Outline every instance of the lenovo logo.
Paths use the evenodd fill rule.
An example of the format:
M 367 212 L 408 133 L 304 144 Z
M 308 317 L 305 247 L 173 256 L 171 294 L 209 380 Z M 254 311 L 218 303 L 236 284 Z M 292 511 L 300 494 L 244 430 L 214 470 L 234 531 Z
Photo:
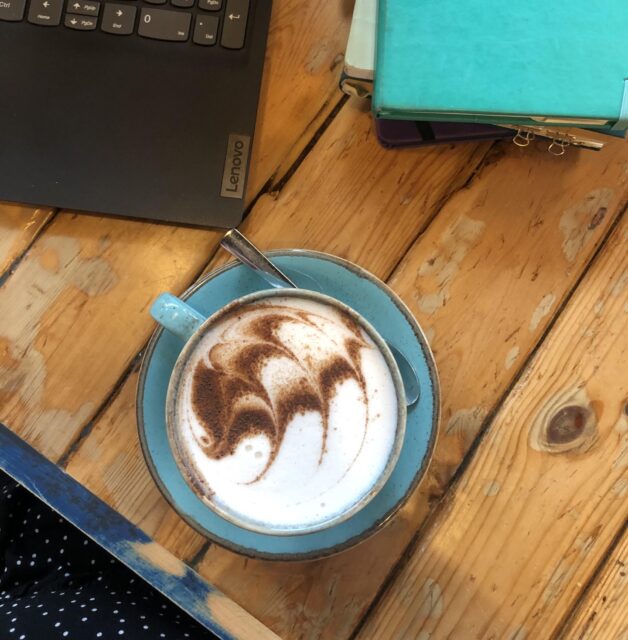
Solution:
M 244 188 L 247 169 L 247 165 L 250 143 L 250 136 L 231 134 L 229 137 L 225 163 L 222 182 L 221 196 L 231 198 L 243 199 L 244 194 Z

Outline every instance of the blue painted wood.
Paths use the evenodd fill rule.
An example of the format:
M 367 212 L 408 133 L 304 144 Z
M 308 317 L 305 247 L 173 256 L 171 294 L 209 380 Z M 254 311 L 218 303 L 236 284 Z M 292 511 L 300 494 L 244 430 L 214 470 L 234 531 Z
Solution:
M 0 423 L 0 468 L 70 522 L 185 611 L 201 624 L 224 640 L 233 640 L 234 636 L 214 619 L 206 601 L 211 594 L 218 594 L 217 590 L 187 566 L 179 567 L 178 562 L 173 556 L 176 571 L 170 571 L 156 565 L 139 552 L 147 545 L 155 544 L 151 538 L 123 517 L 54 464 L 41 455 L 4 425 Z

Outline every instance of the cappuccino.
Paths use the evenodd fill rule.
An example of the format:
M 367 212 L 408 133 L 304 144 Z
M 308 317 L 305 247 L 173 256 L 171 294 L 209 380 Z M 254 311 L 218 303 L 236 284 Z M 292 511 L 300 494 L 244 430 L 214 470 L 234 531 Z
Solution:
M 387 467 L 395 446 L 398 425 L 398 400 L 395 383 L 386 358 L 362 326 L 342 308 L 303 296 L 272 296 L 230 308 L 211 322 L 188 356 L 176 381 L 169 435 L 179 466 L 196 493 L 220 513 L 248 528 L 285 533 L 324 526 L 365 500 Z

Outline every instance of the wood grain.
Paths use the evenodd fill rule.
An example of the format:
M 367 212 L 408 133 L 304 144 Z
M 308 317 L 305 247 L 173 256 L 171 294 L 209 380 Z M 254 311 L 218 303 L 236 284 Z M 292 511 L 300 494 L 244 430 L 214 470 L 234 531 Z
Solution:
M 424 494 L 441 494 L 479 430 L 482 423 L 506 389 L 587 264 L 599 242 L 628 202 L 628 150 L 622 142 L 612 144 L 601 154 L 574 153 L 559 164 L 545 150 L 545 144 L 526 151 L 508 146 L 505 155 L 487 166 L 469 188 L 454 195 L 422 239 L 410 251 L 389 282 L 410 307 L 431 341 L 442 382 L 443 410 L 439 441 Z
M 551 638 L 628 515 L 628 504 L 622 496 L 626 480 L 628 445 L 628 392 L 624 367 L 628 357 L 628 251 L 628 218 L 624 219 L 592 268 L 524 376 L 498 414 L 472 462 L 384 596 L 358 638 Z
M 625 205 L 628 187 L 625 146 L 613 144 L 603 155 L 575 153 L 564 164 L 549 156 L 543 146 L 523 151 L 508 145 L 491 157 L 468 186 L 454 194 L 408 254 L 389 282 L 414 312 L 431 339 L 440 371 L 444 419 L 438 447 L 430 472 L 419 491 L 386 529 L 359 547 L 326 560 L 299 565 L 284 565 L 243 559 L 216 546 L 211 547 L 198 571 L 285 638 L 348 638 L 426 516 L 431 502 L 439 499 L 487 415 L 499 401 L 569 291 L 575 285 L 604 233 Z M 368 267 L 378 269 L 389 264 L 372 243 L 360 254 Z M 295 234 L 291 226 L 270 215 L 266 222 L 280 234 Z M 264 248 L 271 234 L 258 219 L 249 235 L 262 234 Z M 349 242 L 351 251 L 361 251 L 364 241 L 356 228 Z M 344 251 L 344 234 L 333 240 L 334 250 Z M 307 241 L 335 222 L 331 220 L 310 234 Z M 381 193 L 378 180 L 369 187 L 373 193 Z M 384 181 L 393 169 L 384 167 L 380 180 Z M 371 155 L 363 150 L 361 156 L 371 165 Z M 294 224 L 306 217 L 294 215 Z
M 47 456 L 57 460 L 105 400 L 154 327 L 148 313 L 149 302 L 162 290 L 180 291 L 192 282 L 214 252 L 221 232 L 178 228 L 130 221 L 75 215 L 66 212 L 59 214 L 0 292 L 0 418 Z M 305 4 L 298 0 L 277 0 L 274 4 L 266 70 L 255 150 L 255 170 L 250 183 L 249 197 L 301 151 L 331 108 L 330 97 L 337 89 L 336 60 L 346 38 L 350 15 L 339 3 Z
M 52 208 L 35 208 L 23 205 L 0 202 L 0 278 L 11 265 L 27 248 L 34 238 L 54 213 Z
M 353 7 L 345 0 L 338 2 L 305 2 L 301 0 L 274 0 L 256 130 L 247 190 L 249 201 L 258 194 L 267 182 L 270 189 L 275 189 L 278 181 L 284 176 L 341 99 L 338 83 Z
M 321 250 L 355 261 L 382 278 L 386 278 L 418 234 L 435 214 L 445 199 L 469 179 L 489 148 L 489 143 L 430 147 L 421 149 L 392 151 L 381 148 L 377 142 L 371 117 L 362 100 L 351 99 L 342 109 L 280 194 L 269 193 L 262 196 L 239 229 L 265 250 L 294 247 Z M 210 268 L 229 260 L 229 255 L 221 251 L 212 262 Z
M 623 535 L 581 603 L 566 628 L 560 636 L 561 640 L 597 640 L 603 638 L 622 640 L 628 639 L 628 531 Z M 628 479 L 624 479 L 621 498 L 628 495 Z
M 165 290 L 180 291 L 191 281 L 207 260 L 219 237 L 218 233 L 87 216 L 83 217 L 62 213 L 56 217 L 0 291 L 0 419 L 49 458 L 57 459 L 110 393 L 116 381 L 148 338 L 153 325 L 148 313 L 149 304 L 159 292 Z
M 207 601 L 207 606 L 211 612 L 214 619 L 225 629 L 234 634 L 233 638 L 239 640 L 282 640 L 282 639 L 240 607 L 230 599 L 222 594 L 215 592 L 208 596 Z
M 135 415 L 135 393 L 138 375 L 136 370 L 104 413 L 98 420 L 93 429 L 65 468 L 66 472 L 123 516 L 130 520 L 157 542 L 179 558 L 188 561 L 195 555 L 205 540 L 185 523 L 170 507 L 157 488 L 143 460 L 138 439 Z

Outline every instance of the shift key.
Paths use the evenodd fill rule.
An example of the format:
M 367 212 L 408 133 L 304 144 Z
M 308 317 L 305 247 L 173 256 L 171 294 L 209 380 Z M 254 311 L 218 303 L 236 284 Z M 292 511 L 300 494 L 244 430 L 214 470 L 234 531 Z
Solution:
M 0 20 L 7 21 L 19 21 L 23 19 L 26 2 L 26 0 L 0 0 Z
M 175 41 L 186 41 L 189 36 L 191 18 L 191 14 L 185 12 L 171 11 L 160 9 L 145 8 L 141 10 L 140 23 L 138 32 L 141 36 L 158 40 Z

